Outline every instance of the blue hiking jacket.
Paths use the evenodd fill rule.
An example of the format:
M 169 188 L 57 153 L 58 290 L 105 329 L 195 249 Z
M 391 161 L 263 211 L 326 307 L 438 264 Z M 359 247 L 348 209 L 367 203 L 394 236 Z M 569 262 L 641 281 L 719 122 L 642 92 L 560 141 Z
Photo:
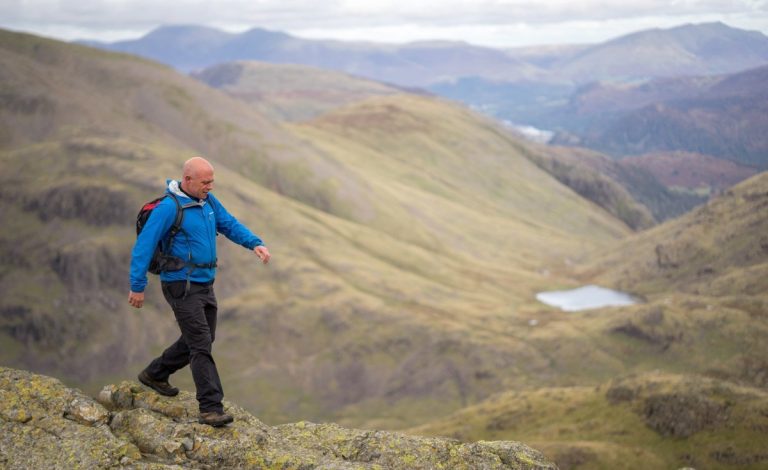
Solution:
M 207 198 L 199 201 L 191 198 L 181 190 L 179 182 L 168 179 L 166 193 L 175 195 L 183 209 L 184 215 L 180 230 L 175 237 L 170 254 L 195 264 L 208 264 L 216 261 L 216 237 L 219 232 L 234 242 L 250 250 L 264 244 L 262 240 L 228 212 L 212 193 L 208 193 Z M 163 199 L 152 211 L 133 248 L 130 269 L 130 277 L 131 291 L 139 293 L 144 291 L 147 284 L 147 271 L 157 243 L 162 239 L 167 247 L 167 237 L 176 215 L 177 207 L 171 196 Z M 188 275 L 191 282 L 207 283 L 215 279 L 215 268 L 192 268 L 186 267 L 178 271 L 160 273 L 161 281 L 186 281 Z

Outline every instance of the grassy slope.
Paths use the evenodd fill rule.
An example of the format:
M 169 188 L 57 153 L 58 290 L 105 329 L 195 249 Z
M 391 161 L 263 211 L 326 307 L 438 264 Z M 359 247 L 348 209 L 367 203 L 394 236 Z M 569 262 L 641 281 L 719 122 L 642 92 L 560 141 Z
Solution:
M 607 206 L 601 201 L 608 200 L 607 208 L 613 213 L 627 221 L 629 225 L 638 228 L 648 228 L 653 224 L 647 223 L 648 216 L 660 222 L 682 215 L 698 205 L 706 202 L 706 196 L 680 192 L 666 185 L 650 171 L 641 167 L 629 167 L 624 161 L 618 162 L 604 154 L 587 149 L 550 146 L 545 154 L 549 154 L 549 163 L 544 159 L 546 166 L 552 167 L 552 171 L 559 179 L 576 188 L 584 187 L 587 191 L 578 191 L 583 195 L 599 202 L 603 206 Z M 602 188 L 609 184 L 619 187 L 615 190 L 607 193 L 608 197 L 600 197 Z M 596 181 L 589 185 L 590 177 Z M 568 180 L 576 180 L 574 184 Z M 597 193 L 597 197 L 589 193 Z
M 608 251 L 588 270 L 599 279 L 612 279 L 614 284 L 649 296 L 665 292 L 671 287 L 686 293 L 719 296 L 735 293 L 759 295 L 766 290 L 766 276 L 754 278 L 746 273 L 765 269 L 768 259 L 764 234 L 768 228 L 766 187 L 768 189 L 768 173 L 761 173 L 733 187 L 724 194 L 680 218 L 666 223 L 626 241 L 624 245 Z M 616 262 L 620 257 L 622 261 L 620 265 Z M 734 279 L 733 274 L 741 274 Z
M 638 372 L 616 382 L 595 387 L 575 387 L 509 392 L 462 411 L 449 418 L 412 430 L 418 433 L 453 435 L 462 439 L 522 439 L 533 442 L 566 468 L 664 468 L 676 466 L 715 468 L 738 464 L 742 468 L 763 468 L 768 458 L 764 452 L 768 353 L 764 339 L 768 335 L 767 254 L 765 239 L 768 174 L 760 174 L 742 183 L 689 214 L 630 237 L 577 270 L 583 282 L 595 282 L 635 293 L 646 299 L 644 304 L 622 309 L 604 309 L 574 314 L 570 318 L 579 322 L 580 334 L 592 338 L 590 346 L 574 350 L 580 336 L 570 330 L 574 323 L 548 314 L 533 335 L 551 341 L 549 350 L 571 350 L 571 368 L 581 368 L 584 377 L 599 375 L 593 366 L 595 355 L 606 355 L 619 364 L 611 369 Z M 651 404 L 670 407 L 667 431 L 691 421 L 716 416 L 700 431 L 685 437 L 655 430 L 649 411 Z M 728 412 L 711 414 L 711 401 L 723 405 Z
M 195 75 L 198 79 L 249 103 L 267 115 L 279 120 L 300 121 L 316 117 L 323 113 L 369 98 L 399 93 L 398 89 L 379 83 L 331 71 L 296 65 L 279 65 L 248 61 L 239 61 L 211 67 Z M 634 229 L 645 228 L 654 224 L 653 216 L 621 186 L 631 186 L 626 181 L 617 182 L 618 177 L 587 163 L 599 158 L 608 159 L 597 154 L 588 158 L 573 148 L 556 152 L 550 147 L 543 147 L 537 152 L 531 152 L 533 145 L 520 146 L 520 152 L 582 196 L 594 202 Z
M 125 303 L 129 253 L 133 238 L 132 219 L 140 203 L 160 192 L 165 177 L 175 177 L 183 160 L 197 153 L 209 156 L 217 169 L 218 197 L 271 245 L 274 261 L 264 270 L 239 247 L 220 243 L 219 291 L 221 323 L 215 346 L 228 396 L 255 411 L 268 422 L 330 419 L 388 427 L 410 425 L 451 411 L 519 383 L 560 383 L 562 379 L 541 346 L 527 338 L 525 312 L 535 311 L 534 292 L 559 281 L 555 273 L 573 253 L 611 243 L 628 233 L 623 225 L 561 185 L 522 156 L 521 143 L 478 116 L 444 102 L 404 95 L 366 101 L 288 129 L 270 122 L 251 107 L 166 68 L 142 60 L 18 34 L 1 33 L 0 52 L 4 106 L 0 118 L 7 125 L 0 153 L 4 170 L 0 211 L 9 224 L 0 232 L 3 348 L 0 361 L 64 377 L 92 391 L 106 380 L 129 375 L 176 336 L 175 327 L 153 279 L 147 308 L 137 313 Z M 590 341 L 573 330 L 580 346 Z M 190 389 L 188 375 L 175 380 Z
M 636 189 L 640 185 L 633 185 L 631 181 L 623 180 L 617 172 L 618 165 L 606 156 L 581 149 L 546 146 L 530 146 L 532 151 L 527 154 L 530 159 L 580 195 L 594 202 L 635 230 L 640 230 L 654 225 L 653 205 L 644 200 Z M 659 189 L 658 185 L 652 189 Z M 646 202 L 647 206 L 640 201 Z
M 248 102 L 268 116 L 277 120 L 299 121 L 311 118 L 338 107 L 373 96 L 397 94 L 399 90 L 394 87 L 340 73 L 312 67 L 298 65 L 274 64 L 252 61 L 242 61 L 222 64 L 207 68 L 193 75 L 198 79 L 233 96 Z
M 166 342 L 176 329 L 155 286 L 150 304 L 140 316 L 124 306 L 129 250 L 134 237 L 130 223 L 141 202 L 162 192 L 165 176 L 176 176 L 183 160 L 195 154 L 208 154 L 217 166 L 232 165 L 256 193 L 279 193 L 325 209 L 344 211 L 325 185 L 312 173 L 324 165 L 302 150 L 302 144 L 244 104 L 156 64 L 127 56 L 97 51 L 20 34 L 2 33 L 0 55 L 4 106 L 0 115 L 7 132 L 3 141 L 3 220 L 9 220 L 2 232 L 3 264 L 8 267 L 2 276 L 4 335 L 4 359 L 32 368 L 59 372 L 77 381 L 100 376 L 146 356 L 148 347 Z M 69 353 L 79 359 L 66 360 Z M 258 231 L 268 237 L 269 230 Z
M 734 465 L 746 469 L 764 468 L 768 457 L 765 453 L 765 434 L 768 429 L 768 395 L 766 391 L 699 376 L 651 373 L 618 378 L 595 387 L 564 387 L 502 393 L 436 422 L 409 431 L 416 434 L 448 436 L 467 441 L 516 439 L 531 443 L 556 462 L 562 470 L 578 468 L 601 469 L 625 468 L 631 469 L 693 467 L 698 468 L 722 468 Z
M 508 138 L 485 121 L 443 103 L 419 97 L 402 96 L 367 101 L 292 128 L 322 153 L 366 180 L 367 191 L 349 197 L 370 201 L 370 211 L 357 223 L 346 223 L 323 214 L 307 214 L 318 226 L 332 230 L 333 239 L 325 239 L 312 230 L 302 231 L 302 245 L 321 268 L 309 271 L 311 293 L 291 292 L 290 301 L 272 306 L 277 312 L 260 311 L 254 328 L 235 341 L 263 343 L 275 362 L 293 354 L 298 342 L 305 351 L 291 371 L 264 363 L 258 376 L 264 378 L 260 393 L 296 393 L 293 384 L 283 391 L 274 385 L 283 381 L 305 381 L 312 397 L 295 397 L 303 407 L 314 401 L 319 410 L 343 406 L 330 418 L 385 427 L 399 426 L 472 402 L 494 389 L 530 379 L 529 375 L 550 375 L 546 358 L 518 332 L 511 333 L 523 319 L 517 317 L 517 308 L 532 303 L 534 291 L 552 281 L 538 273 L 549 265 L 562 266 L 564 257 L 583 248 L 596 235 L 608 243 L 626 229 L 565 189 L 517 153 Z M 298 323 L 297 330 L 314 332 L 290 342 L 270 333 Z M 371 120 L 384 118 L 386 122 L 373 125 Z M 237 310 L 248 312 L 246 302 Z
M 581 269 L 581 275 L 595 281 L 640 294 L 648 300 L 647 312 L 662 311 L 663 320 L 643 323 L 639 318 L 629 320 L 624 329 L 630 335 L 647 342 L 651 337 L 673 351 L 677 348 L 698 369 L 724 377 L 742 380 L 760 386 L 768 385 L 765 374 L 768 369 L 768 349 L 763 339 L 768 331 L 768 274 L 768 241 L 764 235 L 768 229 L 768 191 L 768 173 L 761 173 L 735 186 L 722 195 L 682 217 L 635 236 L 613 249 L 596 258 L 590 266 Z

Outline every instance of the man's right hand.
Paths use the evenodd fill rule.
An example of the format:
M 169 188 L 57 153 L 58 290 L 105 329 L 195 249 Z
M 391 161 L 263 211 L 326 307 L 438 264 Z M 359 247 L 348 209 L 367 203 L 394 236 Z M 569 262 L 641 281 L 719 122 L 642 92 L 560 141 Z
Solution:
M 129 294 L 129 300 L 128 298 L 130 305 L 131 305 L 136 308 L 142 308 L 144 301 L 144 292 L 139 293 L 131 291 Z

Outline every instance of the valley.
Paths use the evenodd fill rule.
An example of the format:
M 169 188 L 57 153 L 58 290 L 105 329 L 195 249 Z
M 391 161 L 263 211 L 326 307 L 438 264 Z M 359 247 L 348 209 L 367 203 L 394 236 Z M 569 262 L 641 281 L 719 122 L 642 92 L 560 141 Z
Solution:
M 682 150 L 617 160 L 593 150 L 531 142 L 489 116 L 430 93 L 303 65 L 236 61 L 186 75 L 170 67 L 132 55 L 0 30 L 0 213 L 4 222 L 0 243 L 0 364 L 55 376 L 93 396 L 106 384 L 131 378 L 178 333 L 155 277 L 150 280 L 146 306 L 138 312 L 125 302 L 135 213 L 143 202 L 159 195 L 166 177 L 178 177 L 184 160 L 204 154 L 216 167 L 216 196 L 238 217 L 265 240 L 274 257 L 267 268 L 226 240 L 219 244 L 218 294 L 220 327 L 214 347 L 226 395 L 270 426 L 302 420 L 470 440 L 506 439 L 528 442 L 564 468 L 660 468 L 679 466 L 758 468 L 768 461 L 760 444 L 766 438 L 768 299 L 768 178 L 757 167 Z M 536 301 L 538 292 L 571 289 L 589 284 L 620 290 L 641 300 L 636 305 L 567 312 Z M 171 380 L 185 391 L 195 390 L 187 370 Z M 397 50 L 416 58 L 436 44 Z M 597 52 L 570 49 L 568 63 Z M 475 68 L 496 56 L 480 54 Z

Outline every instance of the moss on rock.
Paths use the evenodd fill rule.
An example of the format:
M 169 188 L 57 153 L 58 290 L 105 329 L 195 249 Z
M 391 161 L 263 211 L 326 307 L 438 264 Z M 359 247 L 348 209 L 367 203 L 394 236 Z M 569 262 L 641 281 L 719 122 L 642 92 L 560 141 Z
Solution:
M 333 424 L 298 423 L 272 427 L 266 425 L 237 405 L 225 402 L 225 411 L 233 415 L 236 421 L 227 427 L 215 428 L 197 423 L 197 403 L 192 393 L 182 391 L 176 398 L 163 397 L 133 382 L 105 386 L 96 401 L 54 379 L 14 369 L 0 368 L 0 454 L 10 468 L 186 468 L 195 469 L 224 468 L 285 469 L 556 469 L 538 452 L 518 442 L 488 442 L 464 443 L 449 439 L 420 437 L 400 433 L 349 429 Z

